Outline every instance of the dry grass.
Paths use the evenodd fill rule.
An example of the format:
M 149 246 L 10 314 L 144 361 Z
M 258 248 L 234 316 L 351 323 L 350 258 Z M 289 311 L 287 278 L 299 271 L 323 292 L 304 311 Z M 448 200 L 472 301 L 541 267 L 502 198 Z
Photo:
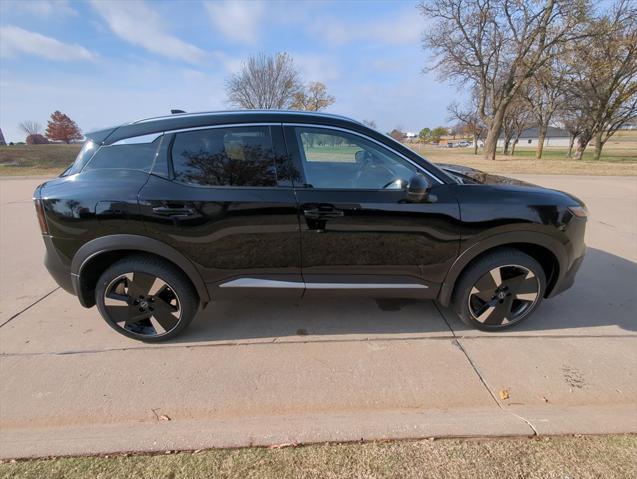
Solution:
M 49 144 L 47 145 L 24 145 L 4 146 L 0 147 L 0 176 L 34 175 L 43 176 L 54 176 L 59 174 L 74 161 L 82 145 Z
M 498 154 L 495 161 L 485 160 L 480 156 L 472 155 L 472 148 L 448 148 L 414 144 L 409 146 L 434 163 L 451 163 L 471 167 L 491 173 L 502 174 L 532 174 L 565 175 L 625 176 L 637 175 L 637 143 L 634 150 L 627 148 L 617 149 L 602 157 L 600 161 L 586 159 L 579 161 L 566 159 L 566 149 L 545 149 L 545 154 L 543 160 L 536 160 L 534 150 L 518 150 L 515 157 Z
M 545 158 L 541 160 L 534 160 L 534 149 L 518 149 L 515 157 L 499 155 L 495 161 L 489 161 L 473 155 L 471 148 L 446 148 L 415 144 L 408 145 L 433 162 L 458 164 L 475 168 L 491 173 L 505 174 L 558 174 L 581 175 L 615 175 L 620 176 L 637 175 L 637 132 L 620 132 L 606 145 L 602 161 L 593 161 L 585 157 L 583 161 L 565 160 L 565 150 L 558 148 L 545 148 Z M 0 176 L 19 176 L 23 175 L 56 176 L 72 163 L 81 145 L 56 145 L 20 145 L 0 147 Z
M 601 437 L 567 437 L 536 439 L 405 441 L 374 443 L 325 444 L 293 448 L 275 449 L 256 448 L 212 450 L 195 453 L 44 459 L 0 464 L 0 478 L 113 478 L 252 478 L 256 479 L 275 478 L 422 478 L 490 478 L 497 479 L 517 477 L 532 478 L 637 478 L 637 436 L 606 436 Z

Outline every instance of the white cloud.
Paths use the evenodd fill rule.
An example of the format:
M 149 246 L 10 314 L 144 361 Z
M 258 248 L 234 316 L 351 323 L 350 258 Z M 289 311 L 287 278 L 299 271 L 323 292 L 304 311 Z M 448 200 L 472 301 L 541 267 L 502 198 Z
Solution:
M 77 44 L 67 44 L 50 37 L 14 26 L 9 25 L 0 27 L 0 56 L 5 57 L 13 57 L 21 53 L 31 54 L 52 60 L 66 61 L 81 60 L 87 60 L 91 61 L 96 59 L 96 55 L 87 49 Z
M 311 54 L 301 54 L 297 53 L 292 55 L 295 63 L 299 70 L 304 81 L 309 82 L 317 81 L 326 82 L 340 78 L 340 73 L 337 60 L 332 56 L 327 56 Z
M 332 45 L 339 46 L 356 41 L 365 41 L 383 44 L 396 45 L 415 43 L 420 39 L 424 24 L 420 15 L 415 11 L 405 11 L 384 20 L 364 23 L 347 24 L 334 17 L 323 17 L 318 20 L 313 20 L 308 27 L 308 31 L 323 38 Z
M 204 5 L 215 27 L 228 39 L 235 42 L 247 44 L 255 44 L 259 37 L 259 29 L 261 21 L 265 12 L 264 4 L 261 0 L 247 1 L 241 2 L 230 0 L 216 0 L 214 1 L 206 1 Z
M 92 4 L 107 23 L 113 33 L 128 42 L 141 47 L 149 51 L 169 58 L 182 60 L 192 63 L 202 63 L 206 58 L 206 52 L 198 47 L 183 41 L 168 33 L 165 29 L 160 15 L 141 0 L 130 0 L 126 2 L 104 1 L 92 0 Z
M 5 0 L 7 10 L 14 12 L 50 18 L 56 16 L 74 16 L 78 14 L 71 6 L 70 2 L 67 0 L 31 0 L 9 1 Z

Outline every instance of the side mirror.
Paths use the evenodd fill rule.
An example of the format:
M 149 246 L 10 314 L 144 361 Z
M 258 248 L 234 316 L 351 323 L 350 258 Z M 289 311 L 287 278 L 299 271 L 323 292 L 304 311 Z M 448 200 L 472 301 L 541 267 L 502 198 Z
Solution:
M 423 174 L 418 173 L 411 178 L 407 190 L 407 200 L 410 202 L 420 202 L 424 200 L 428 197 L 431 185 L 427 178 Z

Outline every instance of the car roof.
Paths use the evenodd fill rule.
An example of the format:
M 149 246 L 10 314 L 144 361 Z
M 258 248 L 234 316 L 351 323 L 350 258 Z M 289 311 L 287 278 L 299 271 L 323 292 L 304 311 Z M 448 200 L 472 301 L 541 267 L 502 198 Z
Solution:
M 154 121 L 171 120 L 178 118 L 207 117 L 208 118 L 233 116 L 242 115 L 249 115 L 254 116 L 260 114 L 281 115 L 285 118 L 289 118 L 290 114 L 295 116 L 302 115 L 306 117 L 328 118 L 344 120 L 361 123 L 353 119 L 342 115 L 320 112 L 312 112 L 296 110 L 283 110 L 261 109 L 252 109 L 250 110 L 228 110 L 197 112 L 186 112 L 142 119 L 133 122 L 130 124 L 136 124 Z
M 108 144 L 128 138 L 166 131 L 172 131 L 199 127 L 248 123 L 298 123 L 339 126 L 341 127 L 369 131 L 370 129 L 358 121 L 344 116 L 324 113 L 287 110 L 237 110 L 235 111 L 222 111 L 187 113 L 181 113 L 164 116 L 141 119 L 115 128 L 104 141 Z
M 456 183 L 450 176 L 429 163 L 408 147 L 354 119 L 339 115 L 324 113 L 288 110 L 237 110 L 235 111 L 222 111 L 187 113 L 180 113 L 164 116 L 143 119 L 107 130 L 87 134 L 86 137 L 104 145 L 109 145 L 125 139 L 158 133 L 227 125 L 270 123 L 298 124 L 335 127 L 360 133 L 382 144 L 390 144 L 394 150 L 417 162 L 424 162 L 426 170 L 435 170 L 434 177 L 443 178 L 443 182 Z

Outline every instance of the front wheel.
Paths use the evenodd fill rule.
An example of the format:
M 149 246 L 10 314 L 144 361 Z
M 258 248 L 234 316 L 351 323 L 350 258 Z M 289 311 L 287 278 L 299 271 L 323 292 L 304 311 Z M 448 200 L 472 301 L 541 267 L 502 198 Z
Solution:
M 198 309 L 198 299 L 190 282 L 182 272 L 172 265 L 158 258 L 140 255 L 122 259 L 111 266 L 101 275 L 96 286 L 96 304 L 104 320 L 119 333 L 131 338 L 148 342 L 156 342 L 173 338 L 189 325 Z
M 465 324 L 483 330 L 497 330 L 512 326 L 527 318 L 540 304 L 546 287 L 546 278 L 542 267 L 535 259 L 520 251 L 512 249 L 505 249 L 486 255 L 467 268 L 456 287 L 453 301 L 454 309 Z

